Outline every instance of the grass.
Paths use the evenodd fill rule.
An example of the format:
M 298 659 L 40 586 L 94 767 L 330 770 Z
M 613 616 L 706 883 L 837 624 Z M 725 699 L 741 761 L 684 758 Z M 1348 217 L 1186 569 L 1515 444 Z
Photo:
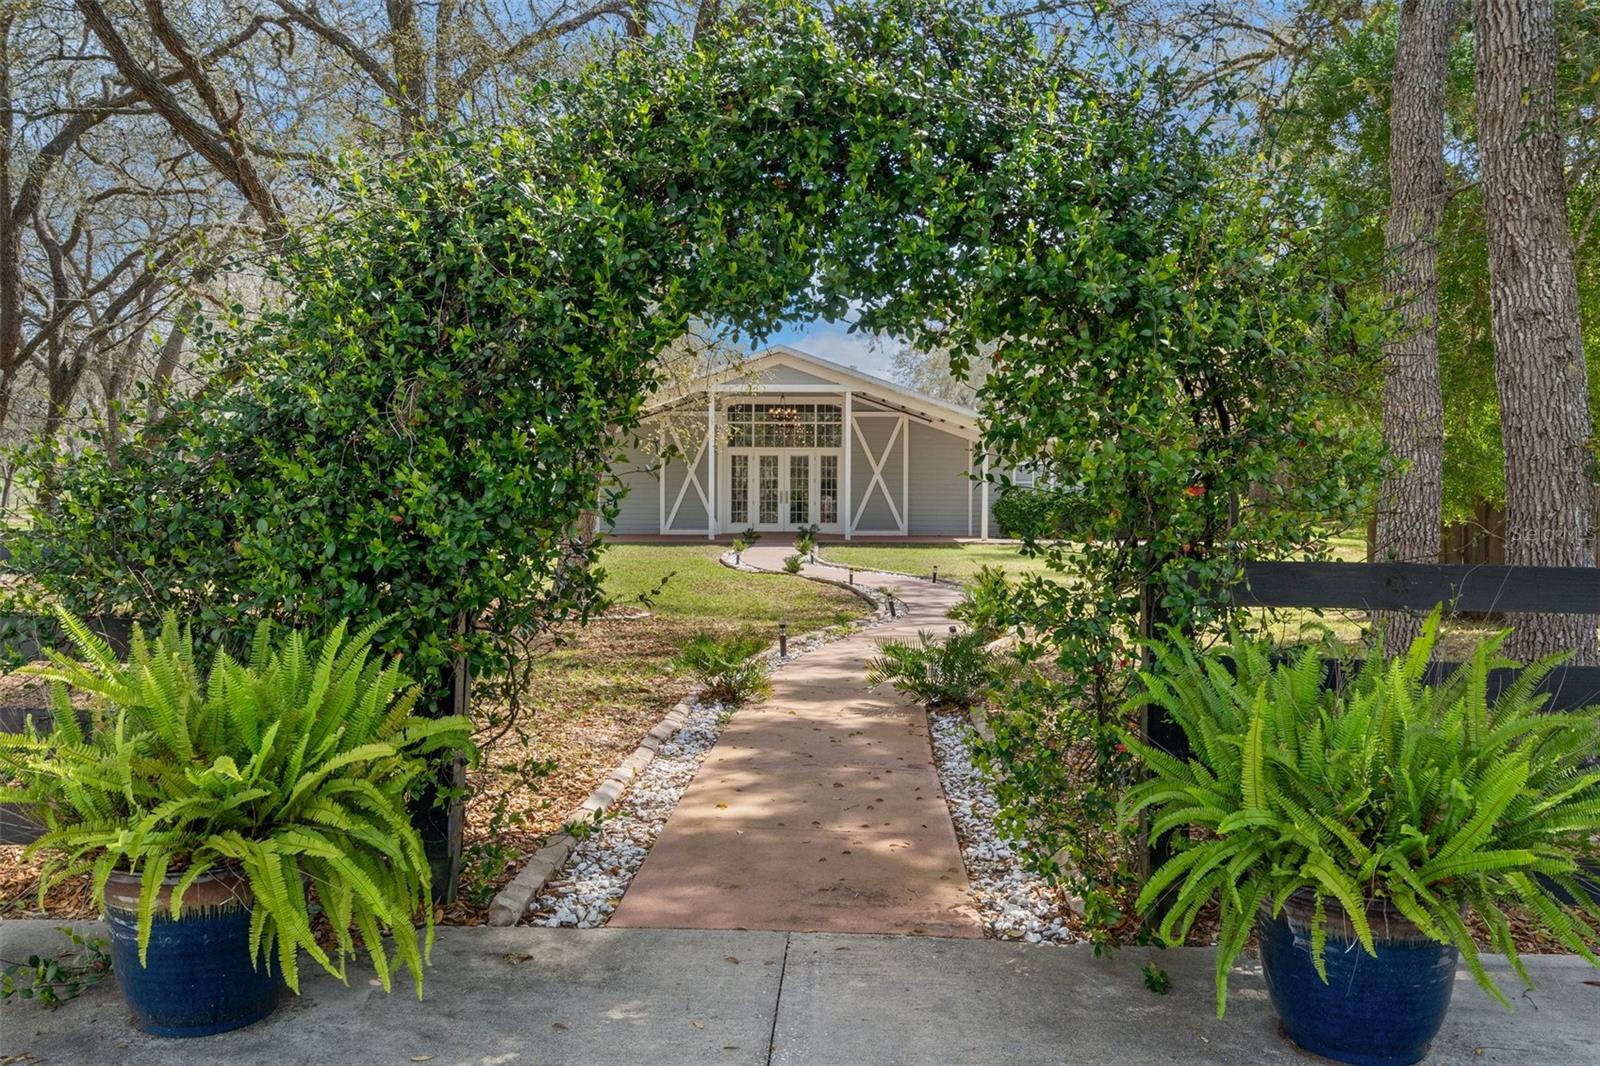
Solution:
M 852 620 L 868 612 L 864 602 L 842 589 L 781 575 L 748 573 L 724 567 L 717 560 L 726 547 L 713 545 L 674 545 L 624 544 L 607 547 L 601 561 L 607 575 L 605 589 L 619 605 L 640 604 L 663 619 L 688 620 L 723 630 L 771 630 L 778 620 L 786 621 L 792 634 Z
M 1013 543 L 870 544 L 830 544 L 823 545 L 819 554 L 829 562 L 841 565 L 895 571 L 921 576 L 929 574 L 935 565 L 941 577 L 961 581 L 972 578 L 982 566 L 998 566 L 1015 575 L 1030 573 L 1045 574 L 1051 573 L 1041 560 L 1022 556 Z

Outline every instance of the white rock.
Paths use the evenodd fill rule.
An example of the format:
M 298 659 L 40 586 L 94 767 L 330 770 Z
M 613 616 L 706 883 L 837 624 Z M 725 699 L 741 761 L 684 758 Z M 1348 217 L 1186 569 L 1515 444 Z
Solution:
M 1000 838 L 994 824 L 999 807 L 983 775 L 971 761 L 971 730 L 963 718 L 952 715 L 932 715 L 931 729 L 936 765 L 963 851 L 973 901 L 990 933 L 998 938 L 1036 943 L 1070 943 L 1083 939 L 1065 922 L 1068 902 L 1060 892 L 1023 868 L 1011 843 Z

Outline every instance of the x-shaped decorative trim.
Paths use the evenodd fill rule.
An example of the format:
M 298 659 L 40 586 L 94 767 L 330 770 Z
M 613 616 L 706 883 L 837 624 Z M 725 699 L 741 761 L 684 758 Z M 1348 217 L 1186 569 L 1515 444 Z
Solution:
M 707 450 L 708 439 L 702 441 L 693 459 L 686 465 L 686 477 L 678 492 L 665 523 L 666 532 L 672 530 L 678 513 L 689 486 L 693 485 L 704 507 L 709 520 L 711 513 L 711 504 L 709 496 L 701 482 L 697 470 Z M 667 430 L 679 454 L 687 454 L 675 427 L 668 426 Z
M 871 499 L 875 489 L 880 489 L 893 516 L 896 528 L 902 533 L 906 531 L 900 508 L 896 505 L 883 476 L 883 470 L 896 442 L 906 430 L 907 421 L 903 415 L 896 423 L 880 454 L 875 455 L 858 422 L 853 429 L 871 469 L 869 483 L 860 500 L 856 502 L 852 509 L 850 530 L 854 532 L 859 526 L 859 520 Z

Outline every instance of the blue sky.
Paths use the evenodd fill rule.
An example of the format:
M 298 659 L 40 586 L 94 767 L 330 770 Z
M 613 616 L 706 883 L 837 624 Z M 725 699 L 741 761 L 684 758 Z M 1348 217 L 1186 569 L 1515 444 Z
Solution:
M 770 339 L 771 344 L 788 344 L 821 357 L 880 377 L 893 378 L 892 360 L 895 346 L 893 341 L 875 341 L 871 334 L 851 333 L 848 321 L 832 322 L 818 319 L 806 324 L 785 327 Z

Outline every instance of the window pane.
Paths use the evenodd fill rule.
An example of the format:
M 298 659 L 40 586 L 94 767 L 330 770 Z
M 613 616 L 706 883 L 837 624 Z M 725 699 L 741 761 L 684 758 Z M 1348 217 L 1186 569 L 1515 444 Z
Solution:
M 819 523 L 830 524 L 838 521 L 838 456 L 829 454 L 819 455 Z
M 795 455 L 790 457 L 789 501 L 789 523 L 797 525 L 804 525 L 810 522 L 809 477 L 809 456 Z
M 758 522 L 762 524 L 773 524 L 779 521 L 779 484 L 778 455 L 764 455 L 759 457 L 758 484 Z
M 734 524 L 748 523 L 749 457 L 744 455 L 730 456 L 730 522 Z

